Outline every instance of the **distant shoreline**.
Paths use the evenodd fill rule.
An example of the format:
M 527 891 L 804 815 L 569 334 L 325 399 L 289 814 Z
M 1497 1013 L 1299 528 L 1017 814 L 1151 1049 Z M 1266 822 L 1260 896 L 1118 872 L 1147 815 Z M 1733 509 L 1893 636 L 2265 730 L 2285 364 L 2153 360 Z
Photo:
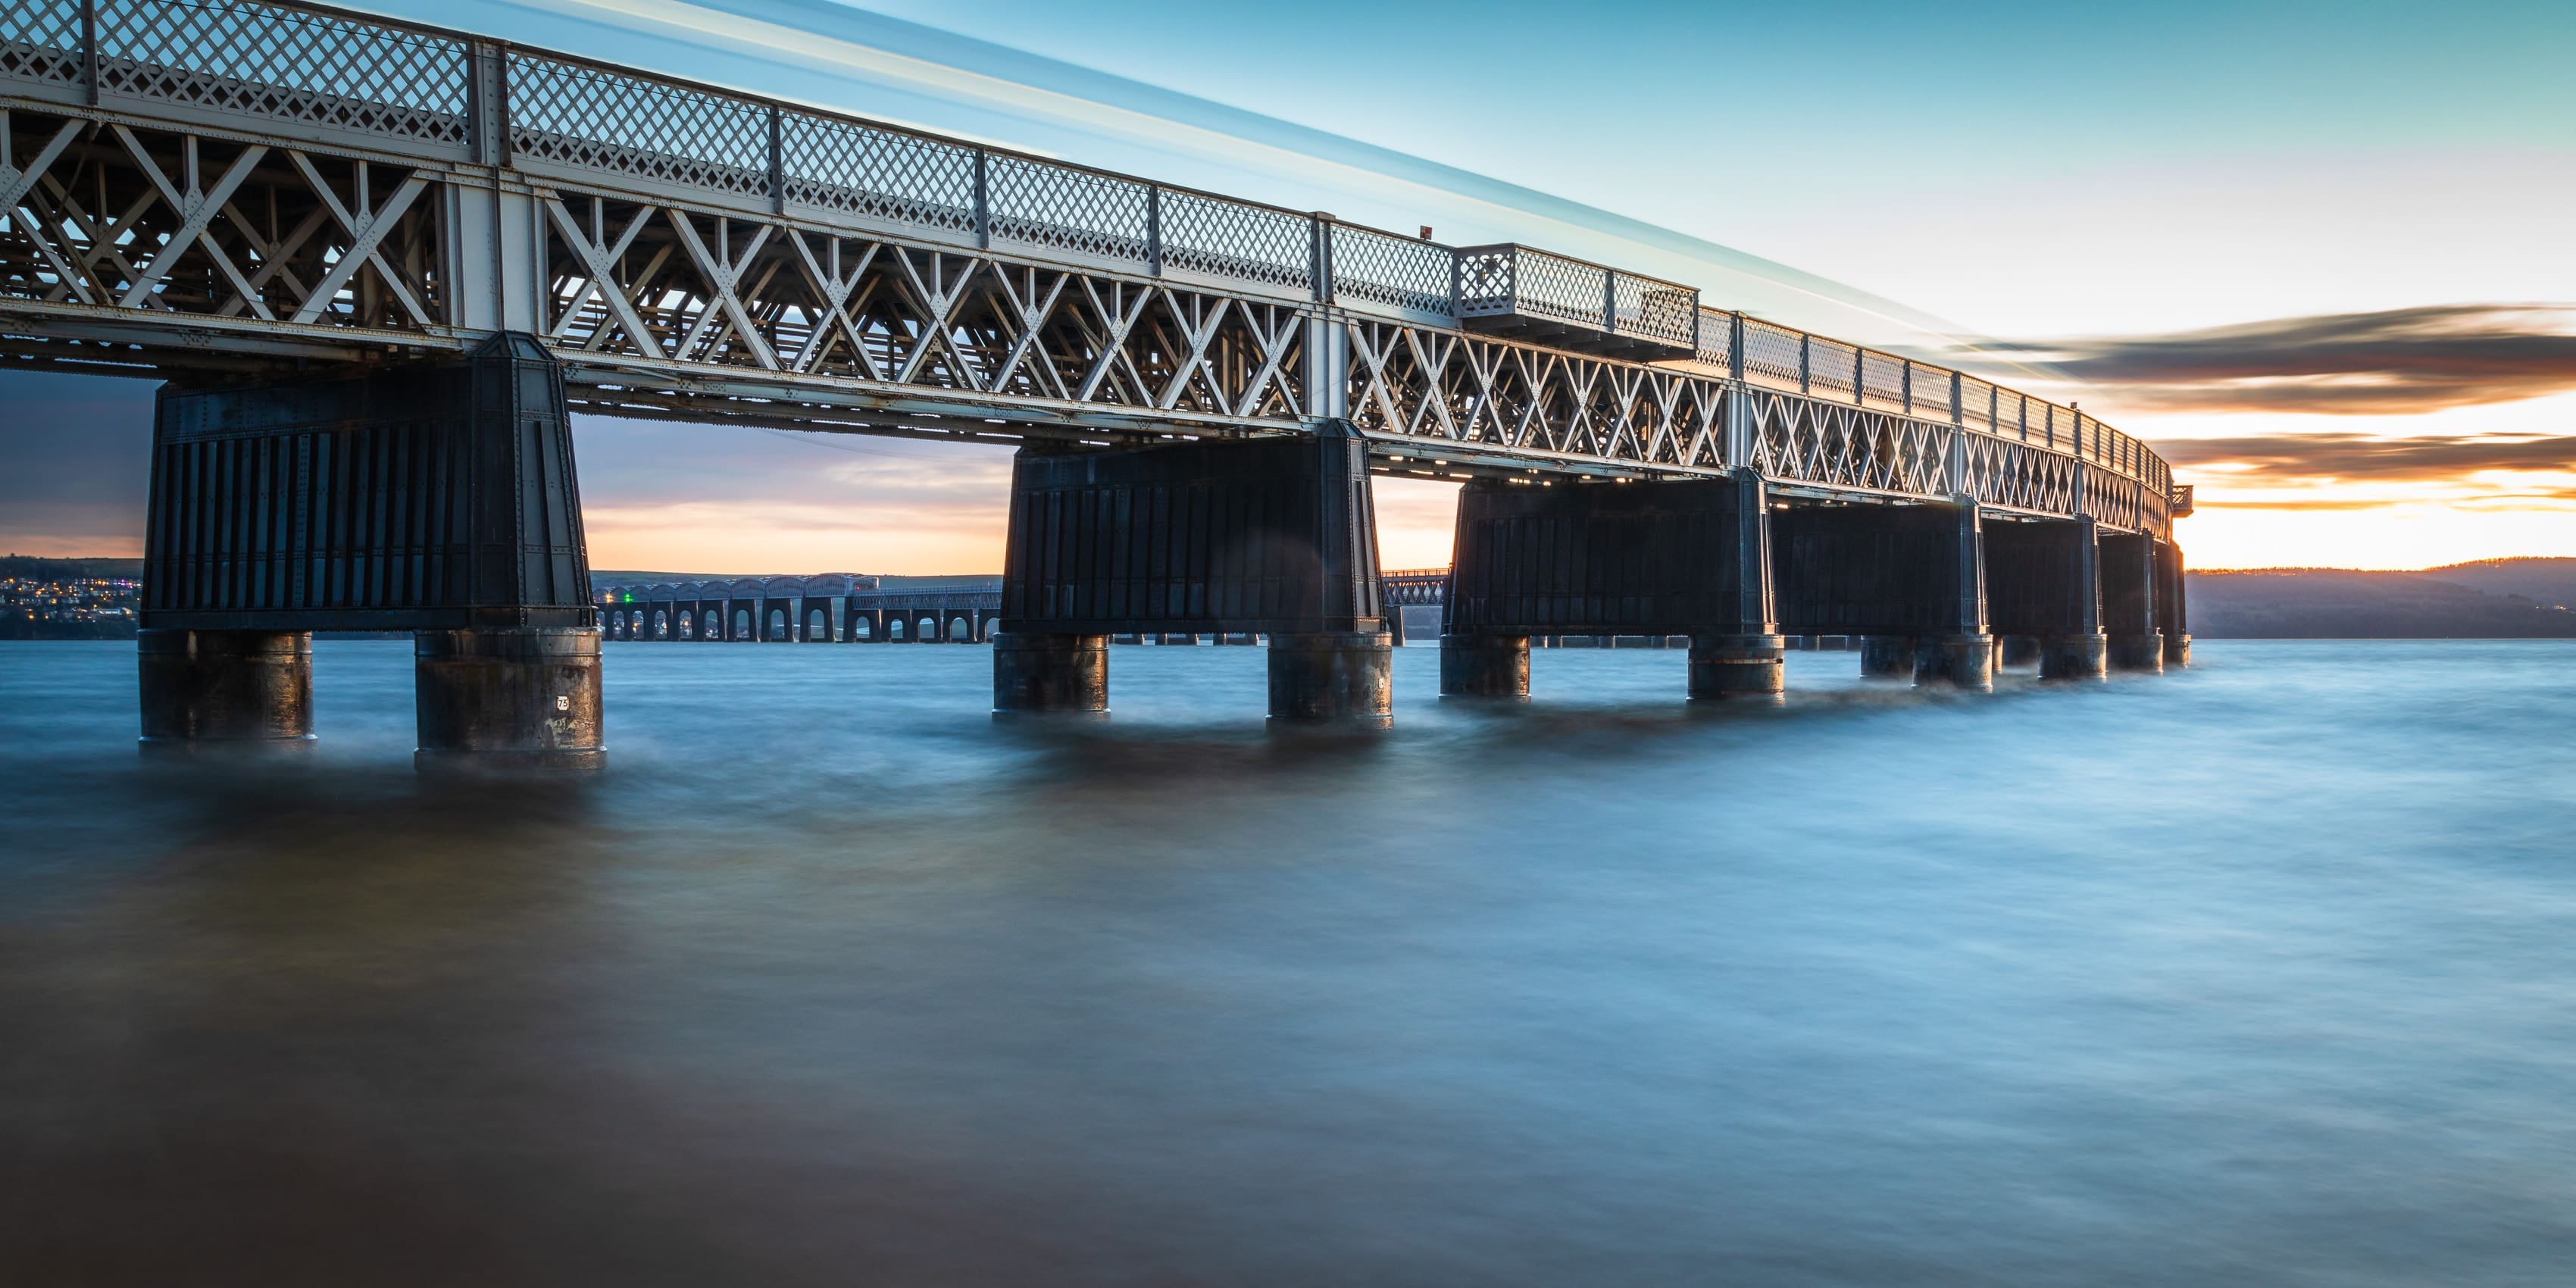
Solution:
M 2292 568 L 2192 571 L 2187 578 L 2188 613 L 2193 637 L 2204 639 L 2471 639 L 2576 638 L 2576 557 L 2485 560 L 2415 571 Z M 0 555 L 0 579 L 139 579 L 142 560 L 129 558 L 47 558 Z M 734 580 L 723 575 L 601 570 L 592 572 L 595 583 Z M 0 620 L 0 638 L 100 638 L 95 632 L 72 636 L 39 632 L 44 623 Z M 131 626 L 108 638 L 131 637 Z

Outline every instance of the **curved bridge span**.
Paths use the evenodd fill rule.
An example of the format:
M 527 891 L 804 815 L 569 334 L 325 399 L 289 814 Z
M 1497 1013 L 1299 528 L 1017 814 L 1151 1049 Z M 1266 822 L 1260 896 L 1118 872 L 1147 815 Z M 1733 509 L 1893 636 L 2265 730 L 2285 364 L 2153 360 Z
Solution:
M 1893 586 L 1987 580 L 1981 523 L 2049 568 L 2124 538 L 2165 563 L 2189 495 L 2154 451 L 2088 416 L 1958 372 L 1709 306 L 1695 288 L 1514 244 L 1458 247 L 454 32 L 304 4 L 224 0 L 19 0 L 0 12 L 0 362 L 166 379 L 156 434 L 147 627 L 200 632 L 589 630 L 594 624 L 566 421 L 569 412 L 1021 444 L 1002 617 L 1019 636 L 1063 640 L 1164 627 L 1356 638 L 1382 622 L 1369 473 L 1468 479 L 1452 630 L 1508 638 L 1523 625 L 1665 625 L 1708 638 L 1774 634 L 1769 582 L 1790 576 L 1825 617 L 1879 616 L 1921 638 L 1985 634 L 1982 608 L 1896 611 Z M 1731 608 L 1677 568 L 1733 561 Z M 1057 701 L 1002 675 L 1004 705 Z M 1334 644 L 1300 662 L 1339 675 Z M 1796 529 L 1775 560 L 1770 513 Z

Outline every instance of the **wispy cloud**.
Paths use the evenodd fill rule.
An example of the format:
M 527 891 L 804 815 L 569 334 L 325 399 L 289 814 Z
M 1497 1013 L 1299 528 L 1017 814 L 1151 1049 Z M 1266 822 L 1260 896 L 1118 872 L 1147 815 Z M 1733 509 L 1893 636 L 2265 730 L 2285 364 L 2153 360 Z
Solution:
M 1987 346 L 2023 359 L 2043 361 L 2129 406 L 2205 411 L 2401 414 L 2525 399 L 2576 388 L 2576 306 L 2464 304 L 2281 319 L 2160 335 L 2091 338 Z
M 2363 511 L 2432 504 L 2456 511 L 2563 510 L 2576 500 L 2576 437 L 2555 435 L 2374 436 L 2331 432 L 2163 440 L 2157 447 L 2201 488 L 2198 506 L 2211 510 L 2264 510 L 2313 513 Z
M 2576 472 L 2576 436 L 2514 435 L 2385 437 L 2328 432 L 2162 440 L 2156 449 L 2177 466 L 2210 468 L 2208 476 L 2235 481 L 2274 483 L 2447 481 L 2486 471 Z

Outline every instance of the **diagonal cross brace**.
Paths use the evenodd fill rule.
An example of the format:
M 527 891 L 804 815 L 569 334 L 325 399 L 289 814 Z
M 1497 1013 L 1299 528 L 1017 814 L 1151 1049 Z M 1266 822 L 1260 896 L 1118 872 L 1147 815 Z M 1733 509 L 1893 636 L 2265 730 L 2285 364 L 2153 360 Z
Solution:
M 776 227 L 763 224 L 739 257 L 730 259 L 712 253 L 686 215 L 675 209 L 668 214 L 695 266 L 716 292 L 716 299 L 706 308 L 677 346 L 681 355 L 693 354 L 719 312 L 724 316 L 727 330 L 740 337 L 763 369 L 776 370 L 781 366 L 776 354 L 752 322 L 742 304 L 739 291 L 742 274 L 755 259 Z
M 427 187 L 426 177 L 415 170 L 376 211 L 352 213 L 303 153 L 289 151 L 288 156 L 353 240 L 330 271 L 318 282 L 291 320 L 300 323 L 313 323 L 362 266 L 374 264 L 381 280 L 419 325 L 430 326 L 430 318 L 411 292 L 381 259 L 379 251 L 383 238 Z
M 276 320 L 239 269 L 206 233 L 211 221 L 268 151 L 262 144 L 247 147 L 210 190 L 199 190 L 194 183 L 194 136 L 186 140 L 190 161 L 190 190 L 182 194 L 160 169 L 127 126 L 120 124 L 113 127 L 131 156 L 167 204 L 180 215 L 181 222 L 119 300 L 119 307 L 139 308 L 190 247 L 201 242 L 210 259 L 262 320 Z
M 550 338 L 557 338 L 595 290 L 619 323 L 627 329 L 637 346 L 657 358 L 667 357 L 658 338 L 647 328 L 624 291 L 615 281 L 615 263 L 632 245 L 656 211 L 650 205 L 640 209 L 612 247 L 603 249 L 583 234 L 557 194 L 546 194 L 544 206 L 570 250 L 583 262 L 589 279 L 566 307 Z
M 852 294 L 863 280 L 881 245 L 870 241 L 855 266 L 847 275 L 836 275 L 840 259 L 838 238 L 829 247 L 834 272 L 826 272 L 807 244 L 802 233 L 791 228 L 789 237 L 814 287 L 823 298 L 831 316 L 831 325 L 847 337 L 856 360 L 873 380 L 883 376 L 850 314 Z M 791 368 L 798 373 L 806 372 L 828 347 L 828 331 L 822 326 L 812 327 Z

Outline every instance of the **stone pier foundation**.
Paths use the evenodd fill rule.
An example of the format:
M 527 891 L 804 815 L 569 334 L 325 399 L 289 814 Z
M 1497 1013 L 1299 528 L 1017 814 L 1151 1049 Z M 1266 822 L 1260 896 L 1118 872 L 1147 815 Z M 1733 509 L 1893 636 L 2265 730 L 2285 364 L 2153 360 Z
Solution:
M 2106 636 L 2106 664 L 2109 669 L 2152 673 L 2164 670 L 2164 640 L 2160 632 L 2149 632 Z
M 1785 692 L 1785 638 L 1779 634 L 1692 635 L 1688 655 L 1688 696 L 1694 699 L 1731 699 L 1779 700 Z
M 1522 635 L 1442 635 L 1440 692 L 1445 696 L 1527 698 L 1530 691 L 1531 636 Z
M 1392 635 L 1384 630 L 1290 634 L 1274 633 L 1267 651 L 1269 716 L 1285 719 L 1382 721 L 1392 717 Z
M 1984 634 L 1922 637 L 1917 640 L 1913 660 L 1913 681 L 1919 685 L 1941 685 L 1970 690 L 1988 690 L 1992 688 L 1996 647 L 1994 637 Z
M 2107 675 L 2108 637 L 2097 631 L 2090 633 L 2053 635 L 2041 638 L 2040 679 L 2101 680 Z
M 600 631 L 596 627 L 419 631 L 415 635 L 415 676 L 418 755 L 429 758 L 463 754 L 514 756 L 569 768 L 598 765 L 604 754 Z
M 302 744 L 313 739 L 310 632 L 146 629 L 137 633 L 142 743 L 155 746 L 201 742 Z
M 1889 678 L 1910 679 L 1915 671 L 1915 638 L 1908 635 L 1866 635 L 1860 637 L 1859 656 L 1860 675 L 1867 678 Z
M 1062 711 L 1098 713 L 1108 711 L 1108 636 L 1104 634 L 1042 634 L 1006 631 L 993 634 L 995 711 L 1029 712 Z

